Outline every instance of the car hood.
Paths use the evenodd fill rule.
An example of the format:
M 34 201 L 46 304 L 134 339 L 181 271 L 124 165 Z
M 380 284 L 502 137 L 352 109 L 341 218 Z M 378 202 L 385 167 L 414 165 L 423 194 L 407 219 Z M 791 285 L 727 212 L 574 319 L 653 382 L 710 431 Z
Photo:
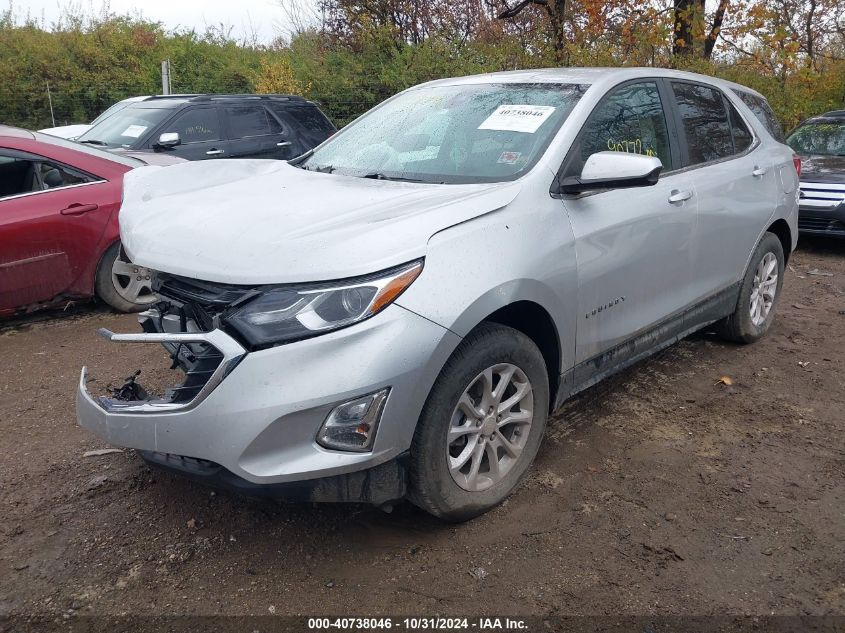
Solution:
M 89 130 L 92 126 L 88 124 L 74 124 L 38 130 L 42 133 L 61 138 L 72 140 L 77 138 Z
M 129 258 L 143 266 L 191 278 L 235 284 L 265 284 L 332 280 L 371 273 L 424 256 L 428 240 L 435 232 L 501 208 L 513 200 L 521 186 L 516 182 L 462 185 L 421 184 L 367 179 L 305 171 L 281 161 L 257 160 L 196 161 L 168 167 L 141 167 L 124 176 L 124 200 L 120 214 L 121 238 Z
M 814 182 L 845 184 L 845 156 L 813 155 L 801 155 L 802 162 L 801 177 L 801 181 Z

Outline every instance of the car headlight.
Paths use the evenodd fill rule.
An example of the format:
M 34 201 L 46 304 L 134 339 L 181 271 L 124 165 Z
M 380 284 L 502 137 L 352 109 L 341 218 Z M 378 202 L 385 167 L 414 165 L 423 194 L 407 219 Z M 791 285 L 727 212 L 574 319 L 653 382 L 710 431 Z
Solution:
M 282 286 L 267 289 L 226 317 L 225 321 L 255 347 L 264 347 L 304 339 L 353 324 L 375 315 L 395 300 L 419 275 L 423 267 L 423 260 L 419 260 L 372 275 L 330 284 L 314 284 L 307 286 Z

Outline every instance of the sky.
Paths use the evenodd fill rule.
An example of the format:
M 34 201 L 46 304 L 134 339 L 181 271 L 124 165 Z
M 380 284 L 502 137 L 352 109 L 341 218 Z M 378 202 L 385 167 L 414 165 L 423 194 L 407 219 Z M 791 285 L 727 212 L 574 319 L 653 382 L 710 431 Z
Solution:
M 269 43 L 278 35 L 286 35 L 290 26 L 287 22 L 285 11 L 279 6 L 279 0 L 142 0 L 108 0 L 107 5 L 111 12 L 119 14 L 140 14 L 147 19 L 163 22 L 167 29 L 193 28 L 201 32 L 209 25 L 218 26 L 222 24 L 232 27 L 232 36 L 239 40 L 250 37 L 254 31 L 260 43 Z M 29 14 L 39 21 L 44 20 L 46 28 L 60 16 L 63 7 L 71 6 L 87 13 L 101 13 L 104 4 L 103 0 L 12 0 L 15 14 Z M 299 0 L 313 6 L 317 0 Z

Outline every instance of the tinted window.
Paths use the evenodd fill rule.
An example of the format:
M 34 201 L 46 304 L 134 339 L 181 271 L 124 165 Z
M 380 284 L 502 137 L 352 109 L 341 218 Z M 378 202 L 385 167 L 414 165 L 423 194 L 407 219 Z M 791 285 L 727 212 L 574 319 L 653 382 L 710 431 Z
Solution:
M 657 86 L 653 81 L 625 86 L 614 91 L 593 111 L 585 124 L 579 139 L 580 147 L 576 148 L 576 158 L 567 171 L 574 176 L 580 173 L 589 155 L 603 151 L 615 151 L 641 154 L 658 157 L 663 164 L 664 172 L 673 169 L 666 122 Z
M 31 159 L 22 158 L 12 155 L 5 155 L 0 151 L 0 199 L 7 197 L 96 181 L 93 177 L 61 164 L 39 159 L 35 156 Z
M 753 136 L 737 111 L 731 104 L 727 104 L 730 111 L 730 120 L 734 143 L 735 152 L 739 153 L 743 152 L 749 148 L 753 142 Z
M 732 155 L 734 151 L 732 134 L 722 94 L 716 89 L 696 84 L 672 82 L 672 86 L 679 109 L 688 145 L 689 163 L 693 165 L 716 160 Z
M 7 197 L 40 190 L 39 182 L 36 175 L 35 166 L 32 161 L 7 156 L 0 153 L 0 199 Z
M 321 132 L 326 134 L 330 134 L 336 130 L 331 123 L 316 106 L 284 107 L 284 111 L 307 130 Z
M 42 185 L 42 189 L 51 189 L 89 182 L 93 182 L 92 178 L 80 172 L 64 166 L 60 164 L 45 161 L 38 164 L 38 169 Z
M 164 127 L 159 133 L 178 133 L 182 144 L 221 140 L 222 136 L 217 108 L 192 108 L 179 115 L 175 120 Z
M 780 142 L 784 143 L 784 133 L 773 111 L 768 103 L 765 99 L 744 91 L 738 90 L 734 91 L 773 137 Z
M 264 108 L 260 106 L 239 106 L 226 108 L 229 122 L 231 138 L 235 139 L 239 138 L 271 134 L 271 129 L 268 114 Z

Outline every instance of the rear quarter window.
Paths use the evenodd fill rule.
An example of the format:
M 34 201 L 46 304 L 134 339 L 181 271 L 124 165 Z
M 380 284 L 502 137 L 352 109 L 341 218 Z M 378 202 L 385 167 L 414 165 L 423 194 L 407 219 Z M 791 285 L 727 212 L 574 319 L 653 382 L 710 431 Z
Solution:
M 782 129 L 773 111 L 768 103 L 765 99 L 741 90 L 733 89 L 734 92 L 752 112 L 756 118 L 760 121 L 773 138 L 782 143 L 785 143 L 785 137 Z

